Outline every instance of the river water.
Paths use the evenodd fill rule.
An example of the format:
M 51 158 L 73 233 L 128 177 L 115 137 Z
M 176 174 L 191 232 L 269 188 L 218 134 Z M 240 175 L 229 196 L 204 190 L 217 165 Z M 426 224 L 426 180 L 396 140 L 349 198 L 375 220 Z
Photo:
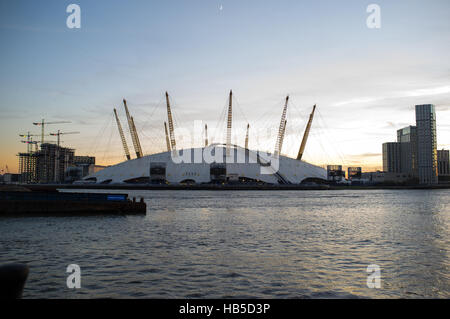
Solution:
M 324 191 L 121 191 L 138 198 L 143 197 L 148 205 L 147 216 L 108 217 L 48 217 L 0 218 L 0 263 L 19 262 L 29 264 L 30 272 L 23 294 L 24 298 L 375 298 L 450 298 L 450 190 L 328 190 Z M 68 264 L 78 264 L 81 269 L 81 289 L 69 289 L 66 284 Z M 380 288 L 368 288 L 367 277 L 378 274 L 366 272 L 369 265 L 379 265 Z

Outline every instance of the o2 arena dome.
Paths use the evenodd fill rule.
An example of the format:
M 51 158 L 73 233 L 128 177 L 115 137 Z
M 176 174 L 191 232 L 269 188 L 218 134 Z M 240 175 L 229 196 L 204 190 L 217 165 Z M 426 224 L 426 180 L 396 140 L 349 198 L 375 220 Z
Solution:
M 208 139 L 206 134 L 204 147 L 177 150 L 169 96 L 166 91 L 168 125 L 164 122 L 167 148 L 166 152 L 143 156 L 142 150 L 133 118 L 130 114 L 125 100 L 123 100 L 125 110 L 136 155 L 135 160 L 131 158 L 121 124 L 115 109 L 114 111 L 119 132 L 127 160 L 118 164 L 107 167 L 87 177 L 77 183 L 114 184 L 209 184 L 225 183 L 268 184 L 299 184 L 306 181 L 319 181 L 327 179 L 327 174 L 325 169 L 308 163 L 301 160 L 306 144 L 314 115 L 315 105 L 310 115 L 300 147 L 297 158 L 292 158 L 280 155 L 286 126 L 286 117 L 289 95 L 286 99 L 281 118 L 275 149 L 272 154 L 248 149 L 248 124 L 244 147 L 231 144 L 232 110 L 232 93 L 230 90 L 228 108 L 226 143 L 208 144 Z M 204 129 L 207 133 L 207 125 Z

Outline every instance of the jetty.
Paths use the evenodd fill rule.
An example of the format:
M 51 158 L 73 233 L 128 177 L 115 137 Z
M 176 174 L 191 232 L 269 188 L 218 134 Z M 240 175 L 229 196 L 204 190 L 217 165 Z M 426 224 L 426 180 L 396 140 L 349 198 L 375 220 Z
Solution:
M 0 191 L 0 217 L 5 216 L 69 216 L 74 215 L 78 216 L 101 215 L 146 215 L 146 204 L 142 198 L 138 201 L 129 199 L 127 194 L 95 193 L 70 193 L 21 190 L 21 191 L 3 191 Z

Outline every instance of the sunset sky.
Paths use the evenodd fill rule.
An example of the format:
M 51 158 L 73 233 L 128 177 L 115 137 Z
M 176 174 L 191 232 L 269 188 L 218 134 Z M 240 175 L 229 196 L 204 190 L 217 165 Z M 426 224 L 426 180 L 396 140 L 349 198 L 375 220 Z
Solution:
M 0 169 L 18 170 L 17 152 L 27 151 L 18 134 L 29 132 L 39 134 L 40 130 L 31 123 L 44 119 L 48 121 L 71 121 L 70 124 L 49 125 L 45 132 L 78 131 L 82 133 L 62 137 L 63 145 L 77 149 L 75 154 L 96 156 L 98 164 L 112 164 L 125 160 L 112 109 L 117 107 L 131 149 L 131 141 L 121 101 L 125 97 L 136 123 L 145 155 L 164 150 L 165 90 L 171 95 L 176 126 L 192 130 L 195 121 L 207 122 L 211 142 L 223 142 L 226 125 L 224 113 L 230 88 L 234 94 L 233 141 L 243 146 L 247 122 L 251 125 L 250 148 L 273 151 L 285 96 L 290 95 L 286 134 L 282 153 L 294 157 L 297 153 L 308 117 L 313 105 L 318 105 L 304 159 L 315 164 L 342 164 L 346 166 L 362 166 L 366 170 L 381 169 L 381 143 L 396 140 L 396 130 L 415 123 L 414 104 L 436 104 L 438 148 L 450 149 L 450 0 L 324 1 L 257 1 L 212 0 L 158 1 L 61 1 L 15 1 L 0 1 L 0 70 L 0 131 Z M 81 29 L 68 29 L 66 8 L 71 2 L 81 6 Z M 381 29 L 368 29 L 366 7 L 373 2 L 381 7 Z M 177 145 L 188 147 L 202 145 L 201 137 L 191 142 L 181 137 Z

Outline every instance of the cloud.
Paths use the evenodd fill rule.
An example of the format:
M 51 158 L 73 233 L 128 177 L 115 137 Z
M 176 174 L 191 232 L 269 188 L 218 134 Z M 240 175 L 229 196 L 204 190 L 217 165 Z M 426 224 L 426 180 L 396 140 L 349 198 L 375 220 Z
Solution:
M 365 153 L 356 155 L 353 156 L 364 157 L 373 157 L 380 156 L 383 154 L 379 153 Z
M 417 97 L 435 95 L 450 93 L 450 85 L 446 85 L 448 86 L 437 87 L 433 88 L 421 89 L 405 92 L 402 97 Z
M 31 110 L 19 108 L 17 109 L 5 109 L 1 107 L 0 106 L 1 112 L 1 117 L 0 119 L 5 121 L 14 120 L 28 119 L 31 117 L 37 117 L 38 113 Z
M 435 105 L 437 111 L 441 112 L 450 111 L 450 106 L 446 105 Z
M 361 104 L 373 102 L 378 101 L 384 99 L 370 97 L 366 97 L 364 98 L 358 98 L 340 102 L 334 104 L 331 106 L 335 106 L 337 107 L 352 104 Z
M 7 24 L 9 25 L 0 25 L 0 29 L 13 30 L 17 31 L 38 32 L 40 33 L 43 32 L 58 33 L 67 31 L 65 30 L 67 29 L 63 27 L 57 28 L 51 28 L 39 26 L 35 26 L 19 25 Z
M 411 125 L 415 124 L 413 122 L 413 124 L 405 122 L 397 122 L 387 121 L 387 125 L 381 128 L 391 129 L 395 129 L 408 126 Z
M 346 105 L 357 104 L 364 104 L 376 102 L 390 99 L 394 99 L 416 97 L 420 97 L 440 95 L 450 93 L 450 85 L 445 85 L 447 86 L 442 86 L 430 88 L 426 88 L 407 91 L 395 92 L 391 94 L 385 96 L 379 97 L 361 97 L 339 102 L 332 105 L 337 107 Z

